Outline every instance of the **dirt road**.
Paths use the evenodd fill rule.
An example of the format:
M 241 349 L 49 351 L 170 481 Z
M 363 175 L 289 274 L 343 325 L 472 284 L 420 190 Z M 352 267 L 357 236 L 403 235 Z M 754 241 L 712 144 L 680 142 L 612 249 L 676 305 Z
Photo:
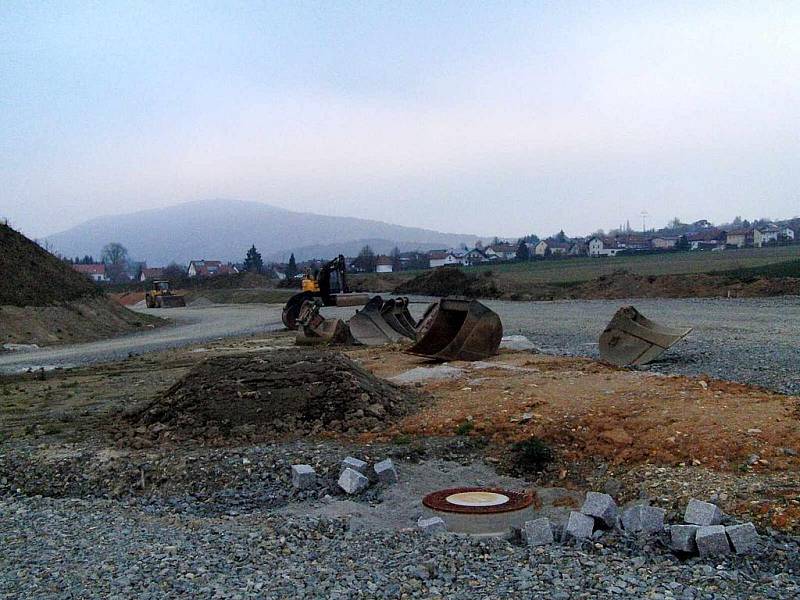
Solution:
M 25 352 L 10 352 L 0 354 L 0 373 L 18 372 L 30 369 L 67 367 L 120 360 L 132 355 L 155 351 L 227 337 L 279 330 L 283 327 L 280 316 L 281 305 L 214 305 L 201 308 L 177 308 L 166 311 L 154 309 L 137 309 L 138 312 L 168 318 L 174 321 L 173 325 L 122 337 L 90 343 L 60 346 Z

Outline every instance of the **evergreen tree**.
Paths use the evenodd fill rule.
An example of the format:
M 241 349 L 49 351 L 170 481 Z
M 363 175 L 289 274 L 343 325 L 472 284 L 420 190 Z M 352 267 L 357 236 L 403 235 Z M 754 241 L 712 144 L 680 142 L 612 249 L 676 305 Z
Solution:
M 516 259 L 520 261 L 526 261 L 530 259 L 530 252 L 528 247 L 524 239 L 520 239 L 518 245 L 516 252 Z
M 294 254 L 292 253 L 289 259 L 286 270 L 286 276 L 288 280 L 296 276 L 298 272 L 297 266 Z
M 247 252 L 243 265 L 246 271 L 258 273 L 262 273 L 263 269 L 263 263 L 261 255 L 253 244 Z

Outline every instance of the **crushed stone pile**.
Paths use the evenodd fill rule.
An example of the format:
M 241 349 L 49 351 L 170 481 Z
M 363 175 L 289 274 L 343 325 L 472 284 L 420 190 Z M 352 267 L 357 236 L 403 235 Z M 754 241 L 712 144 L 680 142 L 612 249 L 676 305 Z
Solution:
M 242 434 L 279 434 L 355 433 L 381 430 L 389 423 L 416 409 L 422 398 L 418 391 L 400 387 L 374 376 L 343 354 L 315 349 L 290 349 L 286 350 L 214 357 L 198 365 L 169 389 L 131 417 L 137 435 L 170 432 L 180 437 L 207 437 Z
M 194 300 L 187 305 L 192 308 L 201 308 L 215 305 L 213 302 L 204 296 L 200 296 Z

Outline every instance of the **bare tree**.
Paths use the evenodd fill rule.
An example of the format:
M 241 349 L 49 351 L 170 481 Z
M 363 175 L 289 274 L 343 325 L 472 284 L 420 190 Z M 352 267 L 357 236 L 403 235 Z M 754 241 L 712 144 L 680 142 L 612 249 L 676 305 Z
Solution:
M 126 274 L 128 267 L 128 251 L 122 244 L 114 242 L 106 245 L 102 250 L 101 259 L 105 265 L 107 274 L 112 282 L 119 282 L 127 279 Z

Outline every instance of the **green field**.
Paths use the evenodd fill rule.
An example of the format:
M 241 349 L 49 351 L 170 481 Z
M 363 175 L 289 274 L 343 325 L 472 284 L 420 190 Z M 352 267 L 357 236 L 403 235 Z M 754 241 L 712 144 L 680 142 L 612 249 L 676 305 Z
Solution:
M 800 259 L 800 245 L 765 248 L 748 248 L 716 252 L 702 251 L 638 255 L 597 258 L 566 258 L 470 267 L 464 270 L 478 274 L 488 269 L 497 274 L 501 280 L 511 276 L 521 282 L 542 283 L 560 283 L 586 281 L 621 270 L 644 275 L 703 273 L 744 269 Z

